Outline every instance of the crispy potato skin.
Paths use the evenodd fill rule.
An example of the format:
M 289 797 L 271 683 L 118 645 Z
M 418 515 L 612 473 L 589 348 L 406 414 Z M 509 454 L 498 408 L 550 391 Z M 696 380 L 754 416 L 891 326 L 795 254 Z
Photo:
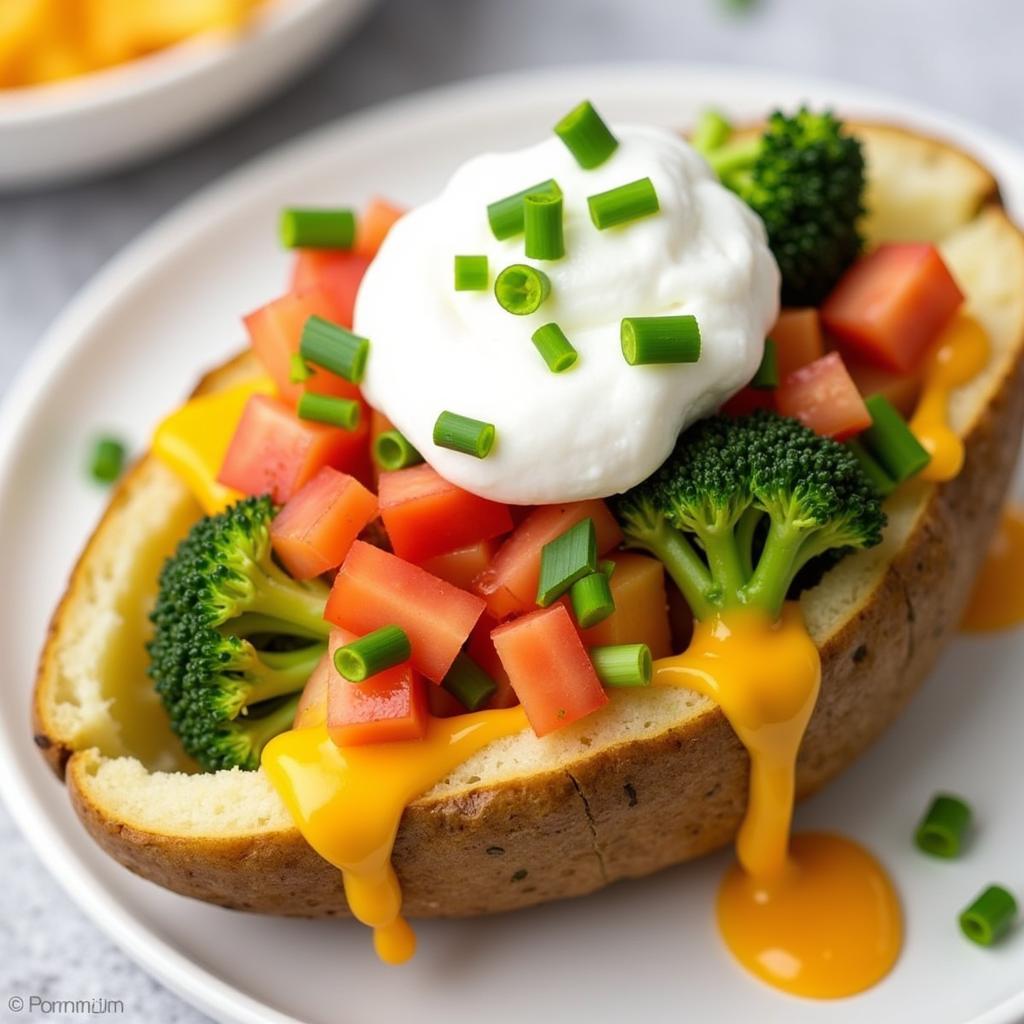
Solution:
M 412 916 L 456 917 L 508 910 L 590 892 L 618 879 L 643 875 L 714 850 L 733 839 L 746 803 L 748 758 L 720 711 L 714 707 L 684 724 L 645 740 L 619 744 L 578 759 L 570 769 L 539 773 L 520 781 L 480 787 L 453 797 L 417 800 L 404 813 L 394 853 L 395 867 L 403 885 L 405 910 Z M 850 763 L 890 724 L 928 673 L 955 627 L 995 525 L 1017 455 L 1024 416 L 1024 369 L 1017 359 L 966 439 L 967 459 L 960 477 L 931 491 L 905 544 L 855 614 L 823 645 L 821 695 L 799 755 L 797 783 L 801 797 L 816 791 Z M 177 892 L 228 907 L 282 915 L 319 917 L 347 914 L 339 873 L 316 855 L 294 829 L 234 837 L 183 837 L 141 831 L 113 818 L 90 797 L 89 772 L 98 755 L 89 751 L 70 754 L 54 736 L 43 698 L 37 695 L 36 730 L 46 755 L 58 772 L 64 771 L 72 804 L 89 833 L 111 856 L 136 873 Z M 145 462 L 122 485 L 107 515 L 112 515 L 144 475 Z M 979 204 L 995 201 L 995 183 L 979 190 Z M 51 629 L 60 629 L 60 608 Z

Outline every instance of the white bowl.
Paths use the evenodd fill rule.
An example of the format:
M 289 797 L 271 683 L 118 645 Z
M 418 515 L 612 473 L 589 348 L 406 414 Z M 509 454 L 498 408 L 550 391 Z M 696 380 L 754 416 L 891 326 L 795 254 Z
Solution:
M 197 135 L 251 105 L 300 71 L 334 42 L 340 33 L 351 29 L 374 0 L 267 0 L 240 35 L 207 34 L 123 65 L 53 84 L 0 91 L 0 189 L 28 188 L 67 182 L 145 158 Z

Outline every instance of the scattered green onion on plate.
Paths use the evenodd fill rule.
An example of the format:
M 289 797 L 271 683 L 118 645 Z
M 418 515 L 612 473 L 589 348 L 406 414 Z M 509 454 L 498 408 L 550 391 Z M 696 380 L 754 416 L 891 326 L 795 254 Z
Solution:
M 89 465 L 90 475 L 96 482 L 109 485 L 115 482 L 122 474 L 126 457 L 126 446 L 120 441 L 111 437 L 97 438 L 93 446 Z
M 973 942 L 985 946 L 992 946 L 1009 931 L 1015 920 L 1017 913 L 1017 903 L 1013 895 L 1006 889 L 998 885 L 990 885 L 959 915 L 959 924 L 964 935 Z
M 955 858 L 960 854 L 964 838 L 969 828 L 971 820 L 971 811 L 969 806 L 958 797 L 946 794 L 938 794 L 934 798 L 915 832 L 915 843 L 922 851 L 931 855 L 946 858 Z

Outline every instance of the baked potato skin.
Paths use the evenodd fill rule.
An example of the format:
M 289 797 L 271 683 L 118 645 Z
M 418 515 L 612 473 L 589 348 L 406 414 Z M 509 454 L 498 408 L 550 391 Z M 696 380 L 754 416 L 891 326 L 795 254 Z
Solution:
M 412 916 L 463 916 L 507 910 L 590 892 L 618 879 L 644 875 L 720 847 L 733 838 L 746 804 L 748 760 L 719 709 L 711 706 L 702 714 L 647 739 L 619 744 L 576 759 L 570 767 L 411 804 L 404 815 L 393 855 L 403 885 L 405 909 Z M 932 667 L 955 627 L 995 525 L 1017 454 L 1024 415 L 1024 372 L 1017 358 L 998 385 L 994 397 L 966 436 L 967 459 L 960 477 L 931 491 L 900 551 L 856 611 L 822 646 L 823 689 L 798 759 L 798 794 L 811 794 L 854 760 L 894 719 Z M 294 828 L 236 837 L 167 835 L 133 828 L 95 800 L 88 779 L 100 755 L 93 751 L 68 752 L 48 718 L 44 686 L 39 686 L 36 729 L 45 753 L 59 773 L 64 768 L 71 802 L 89 833 L 108 853 L 132 871 L 177 892 L 227 907 L 294 916 L 322 917 L 347 913 L 339 874 L 310 849 Z M 995 181 L 986 173 L 976 176 L 974 208 L 995 203 Z M 116 495 L 110 515 L 145 475 L 145 460 Z M 219 384 L 222 374 L 206 379 L 205 388 Z

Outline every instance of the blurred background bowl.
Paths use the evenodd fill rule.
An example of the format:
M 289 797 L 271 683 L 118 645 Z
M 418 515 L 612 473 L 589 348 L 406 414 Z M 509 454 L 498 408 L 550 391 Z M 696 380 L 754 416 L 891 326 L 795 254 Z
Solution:
M 139 161 L 203 133 L 274 91 L 305 68 L 359 22 L 375 0 L 267 0 L 239 35 L 208 34 L 119 66 L 48 85 L 0 91 L 0 189 L 36 188 L 72 181 Z

